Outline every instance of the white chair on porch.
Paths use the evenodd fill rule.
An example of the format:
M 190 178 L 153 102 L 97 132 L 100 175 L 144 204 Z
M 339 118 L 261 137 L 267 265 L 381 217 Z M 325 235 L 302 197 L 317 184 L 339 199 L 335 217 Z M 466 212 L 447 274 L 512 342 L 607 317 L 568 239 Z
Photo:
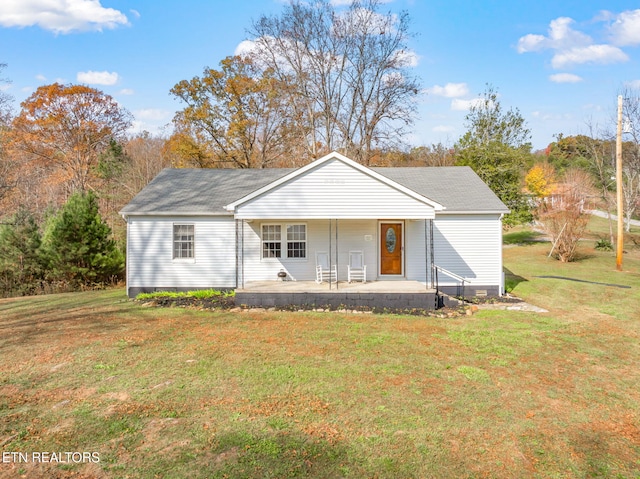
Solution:
M 361 281 L 366 284 L 366 265 L 364 264 L 363 251 L 349 251 L 348 278 L 348 282 L 350 283 L 353 281 Z
M 329 254 L 325 252 L 316 252 L 316 283 L 321 283 L 324 281 L 337 282 L 337 268 L 335 264 L 330 267 Z

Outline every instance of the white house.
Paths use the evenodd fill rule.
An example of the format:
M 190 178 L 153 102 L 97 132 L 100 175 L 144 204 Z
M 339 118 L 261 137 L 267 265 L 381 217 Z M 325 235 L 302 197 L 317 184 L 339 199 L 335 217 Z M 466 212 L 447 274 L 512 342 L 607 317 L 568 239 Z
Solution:
M 129 296 L 156 290 L 188 290 L 210 288 L 245 288 L 257 282 L 272 281 L 275 289 L 285 273 L 287 281 L 312 282 L 316 280 L 319 253 L 337 270 L 338 284 L 347 280 L 350 253 L 358 251 L 366 266 L 366 282 L 399 281 L 422 283 L 426 288 L 460 295 L 462 285 L 466 295 L 500 295 L 503 290 L 502 255 L 502 216 L 509 210 L 469 167 L 368 168 L 334 152 L 298 169 L 165 169 L 120 212 L 127 223 L 127 288 Z

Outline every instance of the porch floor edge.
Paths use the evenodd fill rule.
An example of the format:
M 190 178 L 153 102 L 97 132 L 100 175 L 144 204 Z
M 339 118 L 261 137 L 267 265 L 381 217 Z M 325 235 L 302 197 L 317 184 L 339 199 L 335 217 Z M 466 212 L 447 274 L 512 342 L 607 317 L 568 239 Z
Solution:
M 307 290 L 278 290 L 277 284 L 266 289 L 268 285 L 261 285 L 258 289 L 254 283 L 254 288 L 236 289 L 235 303 L 255 307 L 282 307 L 299 306 L 323 308 L 358 308 L 403 310 L 410 309 L 423 309 L 428 310 L 435 309 L 436 301 L 436 290 L 427 290 L 423 284 L 421 290 L 408 291 L 400 289 L 400 285 L 396 285 L 395 289 L 380 290 L 346 289 L 348 288 L 328 290 L 328 284 L 323 285 L 326 289 L 313 288 L 309 285 Z M 302 284 L 297 287 L 304 289 Z

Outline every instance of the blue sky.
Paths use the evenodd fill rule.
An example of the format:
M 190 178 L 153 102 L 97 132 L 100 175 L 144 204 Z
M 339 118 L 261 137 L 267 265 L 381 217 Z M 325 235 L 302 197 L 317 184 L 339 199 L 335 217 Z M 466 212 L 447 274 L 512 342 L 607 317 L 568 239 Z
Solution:
M 589 126 L 611 129 L 618 94 L 625 87 L 640 89 L 640 2 L 625 0 L 525 0 L 390 0 L 381 8 L 385 11 L 408 11 L 416 37 L 409 42 L 417 58 L 415 70 L 424 87 L 414 132 L 408 139 L 412 144 L 453 143 L 465 132 L 464 119 L 469 105 L 489 84 L 498 90 L 503 108 L 518 108 L 531 130 L 534 149 L 544 148 L 559 133 L 570 135 L 589 132 Z M 15 108 L 40 85 L 56 82 L 87 84 L 113 96 L 136 117 L 135 128 L 156 133 L 167 132 L 166 126 L 182 104 L 168 93 L 173 84 L 200 74 L 205 66 L 216 67 L 222 59 L 235 53 L 252 21 L 262 14 L 276 14 L 283 9 L 283 0 L 208 1 L 204 0 L 2 0 L 0 7 L 0 63 L 8 64 L 2 75 L 12 83 L 3 87 L 15 98 Z

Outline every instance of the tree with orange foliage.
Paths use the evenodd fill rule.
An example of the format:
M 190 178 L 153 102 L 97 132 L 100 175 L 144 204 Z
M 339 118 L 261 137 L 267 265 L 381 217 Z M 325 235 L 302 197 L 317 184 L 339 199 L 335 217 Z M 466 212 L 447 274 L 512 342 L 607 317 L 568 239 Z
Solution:
M 236 56 L 226 58 L 220 62 L 221 70 L 206 68 L 202 76 L 178 82 L 170 91 L 187 106 L 174 117 L 175 132 L 169 143 L 172 152 L 178 155 L 186 166 L 208 167 L 227 166 L 242 168 L 262 168 L 272 166 L 284 158 L 289 151 L 291 133 L 289 127 L 291 114 L 289 104 L 285 101 L 284 92 L 288 88 L 285 83 L 275 78 L 269 70 L 261 70 L 249 59 Z
M 131 124 L 132 116 L 110 96 L 96 89 L 81 85 L 63 85 L 56 83 L 40 87 L 27 99 L 21 103 L 21 113 L 13 120 L 12 147 L 41 164 L 58 169 L 62 173 L 71 191 L 85 191 L 92 175 L 92 169 L 98 161 L 99 156 L 109 145 L 110 141 L 122 138 Z

